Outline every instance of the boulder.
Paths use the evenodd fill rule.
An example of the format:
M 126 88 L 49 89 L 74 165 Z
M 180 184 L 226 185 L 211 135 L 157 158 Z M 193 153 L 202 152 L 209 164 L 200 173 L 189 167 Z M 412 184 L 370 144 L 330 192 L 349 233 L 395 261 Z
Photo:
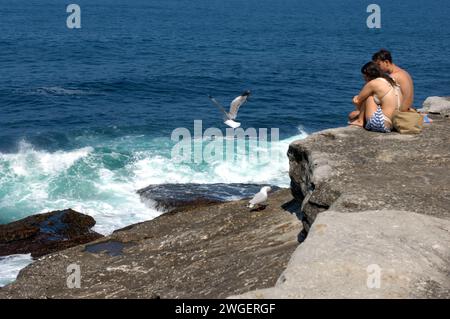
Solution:
M 410 211 L 446 219 L 450 219 L 450 142 L 450 118 L 432 115 L 433 123 L 425 126 L 421 134 L 415 135 L 404 135 L 397 133 L 386 134 L 371 132 L 355 127 L 346 127 L 327 130 L 312 134 L 308 138 L 291 143 L 288 152 L 292 193 L 302 207 L 302 217 L 305 230 L 309 229 L 318 214 L 327 210 L 343 212 L 355 212 L 384 209 Z
M 34 257 L 39 257 L 57 251 L 61 250 L 98 239 L 104 236 L 90 230 L 95 224 L 95 220 L 90 216 L 85 215 L 69 209 L 68 210 L 56 211 L 43 214 L 33 215 L 17 221 L 4 225 L 0 225 L 0 256 L 4 256 L 16 254 L 30 254 Z
M 449 116 L 450 114 L 450 97 L 439 97 L 435 96 L 433 97 L 429 97 L 425 100 L 423 104 L 423 108 L 420 111 L 431 113 L 441 114 L 445 116 Z

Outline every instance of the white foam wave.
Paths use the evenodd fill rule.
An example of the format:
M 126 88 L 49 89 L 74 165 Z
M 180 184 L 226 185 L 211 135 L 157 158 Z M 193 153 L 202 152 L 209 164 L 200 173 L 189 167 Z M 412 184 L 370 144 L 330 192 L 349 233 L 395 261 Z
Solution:
M 32 259 L 31 254 L 26 254 L 22 255 L 13 255 L 2 257 L 0 257 L 0 288 L 14 281 L 21 269 L 22 269 L 31 263 Z
M 33 91 L 33 93 L 37 94 L 52 95 L 84 95 L 89 94 L 89 92 L 78 89 L 70 89 L 57 86 L 54 86 L 50 87 L 40 87 Z
M 31 214 L 40 213 L 56 210 L 71 208 L 94 217 L 98 223 L 93 229 L 103 234 L 108 234 L 117 229 L 138 222 L 154 218 L 161 213 L 144 205 L 137 194 L 133 184 L 119 172 L 105 168 L 101 162 L 99 163 L 93 148 L 87 147 L 67 152 L 59 151 L 53 153 L 35 150 L 31 145 L 21 141 L 18 153 L 10 154 L 0 154 L 0 220 L 7 220 L 23 218 Z
M 19 176 L 28 176 L 32 172 L 40 171 L 43 174 L 56 174 L 69 168 L 78 160 L 86 156 L 93 151 L 93 147 L 89 147 L 67 152 L 59 151 L 52 153 L 34 150 L 31 144 L 24 141 L 19 142 L 19 152 L 14 154 L 4 154 L 0 153 L 0 161 L 5 161 L 10 164 L 12 172 L 13 173 Z
M 133 159 L 125 165 L 112 168 L 104 162 L 102 151 L 87 147 L 69 151 L 46 152 L 35 150 L 29 143 L 21 142 L 18 154 L 0 154 L 0 220 L 11 220 L 11 215 L 18 219 L 32 214 L 71 208 L 94 217 L 97 223 L 94 229 L 103 234 L 108 234 L 117 229 L 135 223 L 152 219 L 161 214 L 148 202 L 143 203 L 136 191 L 151 184 L 176 183 L 265 183 L 285 187 L 289 186 L 287 150 L 289 145 L 293 140 L 304 138 L 308 135 L 301 131 L 299 135 L 283 140 L 269 143 L 271 150 L 270 161 L 260 162 L 246 156 L 244 150 L 239 150 L 236 159 L 231 161 L 217 160 L 209 163 L 195 164 L 177 163 L 166 150 L 155 151 L 155 146 L 149 151 L 132 152 Z M 258 151 L 267 152 L 266 147 L 258 147 Z M 111 158 L 111 152 L 107 155 Z
M 303 139 L 307 137 L 307 133 L 299 129 L 300 134 L 284 140 L 271 142 L 268 147 L 257 147 L 257 151 L 261 153 L 265 153 L 269 156 L 267 161 L 262 161 L 249 157 L 248 152 L 242 148 L 237 150 L 237 156 L 234 160 L 226 161 L 221 159 L 208 162 L 209 165 L 188 163 L 180 163 L 174 160 L 170 156 L 156 155 L 150 153 L 142 152 L 137 155 L 137 159 L 134 163 L 130 164 L 129 170 L 133 172 L 134 178 L 134 183 L 137 188 L 141 188 L 150 184 L 177 183 L 268 183 L 283 187 L 289 186 L 289 178 L 287 173 L 289 169 L 289 164 L 286 154 L 290 143 L 298 139 Z

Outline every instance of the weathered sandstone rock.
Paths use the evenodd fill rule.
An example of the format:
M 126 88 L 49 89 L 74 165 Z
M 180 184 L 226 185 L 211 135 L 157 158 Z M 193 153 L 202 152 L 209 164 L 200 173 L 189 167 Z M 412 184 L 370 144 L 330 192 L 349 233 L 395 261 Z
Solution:
M 254 291 L 234 298 L 448 298 L 450 294 L 450 278 L 449 274 L 450 254 L 450 221 L 411 212 L 397 211 L 370 211 L 355 213 L 346 213 L 327 211 L 318 216 L 309 233 L 307 240 L 299 246 L 293 255 L 285 271 L 281 276 L 274 288 Z
M 449 116 L 450 114 L 450 97 L 440 97 L 434 96 L 436 97 L 429 97 L 425 100 L 423 104 L 423 108 L 420 110 L 425 112 L 441 114 L 445 116 Z
M 124 228 L 103 239 L 43 257 L 21 271 L 15 282 L 0 289 L 0 298 L 156 298 L 217 298 L 246 292 L 253 289 L 272 287 L 285 267 L 290 257 L 298 244 L 297 237 L 302 225 L 295 215 L 289 212 L 292 199 L 290 190 L 284 189 L 272 194 L 265 209 L 251 212 L 246 206 L 247 200 L 205 206 L 185 210 L 181 212 L 164 214 L 153 220 Z M 81 273 L 81 288 L 69 289 L 66 283 L 68 275 L 67 267 L 72 264 L 79 264 Z

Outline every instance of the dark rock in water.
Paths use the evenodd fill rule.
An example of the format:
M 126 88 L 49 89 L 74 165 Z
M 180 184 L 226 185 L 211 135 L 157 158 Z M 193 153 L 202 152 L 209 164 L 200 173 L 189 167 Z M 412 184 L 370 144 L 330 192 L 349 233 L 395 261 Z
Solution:
M 268 186 L 263 184 L 245 184 L 241 183 L 227 184 L 222 183 L 204 184 L 186 183 L 188 184 L 169 184 L 151 185 L 138 191 L 138 193 L 144 201 L 154 201 L 156 204 L 156 209 L 168 211 L 172 211 L 180 208 L 184 209 L 202 206 L 208 204 L 219 203 L 251 197 L 256 193 L 260 191 L 261 187 Z M 280 187 L 272 186 L 272 191 L 278 190 Z
M 44 255 L 98 239 L 104 236 L 90 230 L 97 222 L 91 217 L 69 209 L 67 210 L 57 211 L 36 215 L 30 216 L 21 220 L 4 225 L 0 225 L 0 256 L 16 254 L 26 254 L 31 253 L 32 257 L 39 257 Z

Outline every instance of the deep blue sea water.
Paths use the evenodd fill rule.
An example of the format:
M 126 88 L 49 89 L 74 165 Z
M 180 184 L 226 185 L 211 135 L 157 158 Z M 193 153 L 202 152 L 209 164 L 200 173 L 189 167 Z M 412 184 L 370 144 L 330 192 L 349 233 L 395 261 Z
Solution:
M 169 182 L 188 183 L 266 183 L 288 186 L 287 160 L 261 165 L 243 157 L 234 162 L 217 162 L 209 164 L 177 164 L 170 157 L 172 130 L 178 127 L 193 128 L 194 119 L 203 119 L 203 126 L 225 129 L 220 114 L 206 97 L 210 93 L 225 104 L 246 88 L 253 92 L 251 99 L 240 111 L 239 120 L 245 128 L 280 128 L 280 141 L 271 144 L 284 157 L 289 142 L 318 130 L 345 125 L 347 113 L 352 109 L 351 99 L 363 85 L 359 69 L 379 48 L 386 47 L 392 51 L 396 63 L 410 71 L 416 83 L 416 106 L 420 106 L 427 96 L 449 94 L 450 86 L 450 2 L 446 0 L 376 1 L 382 7 L 382 28 L 377 30 L 366 28 L 367 6 L 374 1 L 296 0 L 226 0 L 74 0 L 81 8 L 82 29 L 71 30 L 66 27 L 66 7 L 70 2 L 46 0 L 0 1 L 0 223 L 6 223 L 31 214 L 70 207 L 94 216 L 98 223 L 96 230 L 106 233 L 123 226 L 157 216 L 159 212 L 143 204 L 135 191 L 144 186 Z

